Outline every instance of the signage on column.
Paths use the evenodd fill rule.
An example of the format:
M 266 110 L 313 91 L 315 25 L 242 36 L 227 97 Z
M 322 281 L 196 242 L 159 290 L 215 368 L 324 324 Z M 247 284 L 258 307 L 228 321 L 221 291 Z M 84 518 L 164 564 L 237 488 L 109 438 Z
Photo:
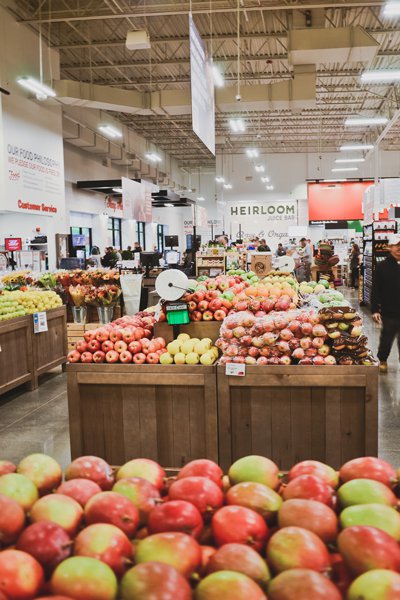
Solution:
M 215 111 L 214 88 L 212 69 L 212 60 L 208 57 L 205 45 L 195 25 L 191 14 L 189 15 L 190 37 L 191 87 L 192 107 L 192 126 L 193 130 L 200 139 L 211 152 L 215 155 Z

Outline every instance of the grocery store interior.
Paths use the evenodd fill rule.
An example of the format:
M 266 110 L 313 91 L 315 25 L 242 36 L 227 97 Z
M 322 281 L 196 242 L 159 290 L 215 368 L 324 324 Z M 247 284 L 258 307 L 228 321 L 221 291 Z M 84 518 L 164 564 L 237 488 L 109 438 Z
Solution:
M 400 0 L 2 0 L 0 4 L 0 598 L 19 600 L 56 596 L 82 600 L 219 600 L 361 600 L 392 600 L 400 594 L 400 551 L 390 546 L 400 541 L 399 488 L 400 354 Z M 52 560 L 40 547 L 44 536 L 49 549 L 62 543 L 39 523 L 51 521 L 69 537 L 69 549 Z M 102 523 L 120 531 L 118 558 L 108 554 L 116 533 L 98 531 L 106 550 L 99 551 L 88 530 Z M 309 557 L 286 556 L 288 544 L 315 544 Z M 169 533 L 184 536 L 165 552 L 151 537 Z M 88 508 L 97 494 L 114 491 L 114 506 Z M 137 514 L 129 526 L 117 518 L 118 510 Z M 365 547 L 380 557 L 372 561 L 353 550 Z M 250 513 L 241 517 L 229 513 L 231 504 Z M 185 501 L 187 506 L 174 513 L 170 501 Z M 294 569 L 304 568 L 301 590 Z M 103 578 L 104 590 L 96 590 L 96 577 Z M 238 485 L 262 486 L 245 493 Z M 242 544 L 228 556 L 227 544 Z M 378 545 L 387 545 L 387 557 L 378 553 Z M 277 528 L 271 538 L 264 527 Z M 29 582 L 21 574 L 32 568 Z M 97 562 L 79 563 L 85 556 Z

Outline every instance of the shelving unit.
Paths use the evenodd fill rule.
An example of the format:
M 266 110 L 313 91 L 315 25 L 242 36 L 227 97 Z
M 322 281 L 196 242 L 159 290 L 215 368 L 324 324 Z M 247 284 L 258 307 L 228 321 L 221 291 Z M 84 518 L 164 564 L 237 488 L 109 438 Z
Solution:
M 216 276 L 220 274 L 224 274 L 226 269 L 226 262 L 225 253 L 223 248 L 217 248 L 213 249 L 202 250 L 196 253 L 196 277 L 204 275 L 209 276 Z
M 376 221 L 363 227 L 363 272 L 360 281 L 360 301 L 362 305 L 369 306 L 371 302 L 371 296 L 374 280 L 374 276 L 377 265 L 381 262 L 386 259 L 389 253 L 387 247 L 388 236 L 393 233 L 397 233 L 397 224 L 395 220 L 388 220 L 384 221 Z

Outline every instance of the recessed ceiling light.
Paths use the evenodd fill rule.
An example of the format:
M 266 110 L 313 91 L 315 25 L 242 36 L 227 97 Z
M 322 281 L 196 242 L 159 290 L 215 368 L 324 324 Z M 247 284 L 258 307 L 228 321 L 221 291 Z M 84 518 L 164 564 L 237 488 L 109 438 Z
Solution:
M 345 144 L 340 147 L 340 151 L 344 151 L 373 150 L 375 145 L 371 144 Z
M 259 156 L 259 152 L 258 149 L 252 148 L 248 148 L 247 150 L 246 148 L 246 153 L 249 158 L 256 158 Z
M 224 87 L 225 83 L 224 77 L 220 69 L 217 65 L 213 65 L 212 70 L 213 74 L 213 78 L 215 86 L 220 88 Z
M 255 165 L 255 168 L 256 172 L 261 173 L 265 172 L 265 167 L 262 165 Z
M 388 123 L 389 119 L 385 117 L 351 117 L 346 119 L 345 126 L 361 126 L 380 125 L 384 125 Z
M 229 190 L 233 188 L 232 184 L 228 183 L 227 183 L 223 185 L 224 189 Z
M 216 182 L 219 183 L 225 183 L 225 181 L 224 177 L 220 176 L 216 176 L 215 179 Z
M 268 183 L 270 182 L 270 178 L 268 177 L 261 177 L 261 182 L 264 183 Z
M 271 191 L 274 190 L 274 186 L 272 185 L 267 185 L 266 188 L 267 191 Z
M 232 132 L 235 133 L 241 133 L 245 132 L 246 128 L 245 122 L 242 118 L 239 118 L 235 119 L 230 119 L 229 124 Z
M 359 158 L 355 158 L 337 159 L 336 158 L 335 163 L 361 163 L 365 162 L 365 158 L 361 157 Z
M 38 100 L 45 100 L 49 97 L 56 97 L 56 92 L 52 88 L 42 83 L 34 78 L 24 76 L 17 78 L 17 83 L 26 89 L 30 91 L 35 94 Z
M 362 73 L 361 78 L 361 83 L 388 83 L 400 81 L 400 70 L 369 70 Z
M 399 0 L 388 0 L 383 9 L 383 16 L 385 17 L 389 17 L 400 16 L 400 4 Z
M 149 152 L 145 154 L 145 158 L 150 161 L 155 163 L 163 161 L 162 160 L 162 158 L 157 154 L 153 152 Z
M 334 168 L 333 167 L 332 172 L 353 172 L 358 171 L 358 167 L 341 167 L 339 168 Z
M 103 124 L 98 127 L 98 129 L 108 137 L 112 138 L 113 139 L 118 138 L 122 138 L 123 134 L 117 129 L 111 125 L 107 124 Z

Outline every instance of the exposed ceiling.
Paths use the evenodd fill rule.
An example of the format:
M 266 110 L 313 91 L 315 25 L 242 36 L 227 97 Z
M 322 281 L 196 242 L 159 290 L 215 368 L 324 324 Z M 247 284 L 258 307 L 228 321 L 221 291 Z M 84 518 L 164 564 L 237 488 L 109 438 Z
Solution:
M 360 81 L 360 73 L 366 68 L 400 68 L 400 30 L 398 21 L 385 19 L 381 16 L 383 0 L 369 1 L 343 0 L 326 2 L 321 0 L 191 0 L 195 23 L 225 76 L 226 85 L 235 86 L 238 77 L 237 58 L 237 2 L 240 1 L 240 74 L 242 90 L 249 86 L 292 80 L 294 68 L 288 58 L 288 32 L 296 28 L 310 26 L 332 28 L 361 26 L 379 43 L 378 52 L 372 63 L 349 61 L 318 63 L 316 67 L 316 102 L 314 108 L 278 109 L 244 111 L 242 107 L 226 112 L 216 111 L 217 154 L 241 153 L 249 144 L 267 153 L 298 152 L 336 152 L 344 142 L 369 142 L 377 139 L 383 128 L 344 128 L 344 118 L 350 114 L 383 114 L 392 117 L 400 107 L 398 87 L 386 84 L 364 86 Z M 190 60 L 188 30 L 189 1 L 135 0 L 5 0 L 4 4 L 18 20 L 37 31 L 41 26 L 42 33 L 61 54 L 61 78 L 146 92 L 169 90 L 187 90 L 190 86 Z M 177 159 L 182 166 L 194 167 L 214 165 L 214 159 L 192 132 L 190 115 L 144 115 L 113 113 L 119 120 Z M 124 47 L 127 31 L 148 29 L 151 40 L 151 50 L 129 51 Z M 381 143 L 383 149 L 400 150 L 399 124 L 387 132 Z M 241 112 L 246 121 L 246 134 L 232 134 L 229 130 L 229 119 Z

